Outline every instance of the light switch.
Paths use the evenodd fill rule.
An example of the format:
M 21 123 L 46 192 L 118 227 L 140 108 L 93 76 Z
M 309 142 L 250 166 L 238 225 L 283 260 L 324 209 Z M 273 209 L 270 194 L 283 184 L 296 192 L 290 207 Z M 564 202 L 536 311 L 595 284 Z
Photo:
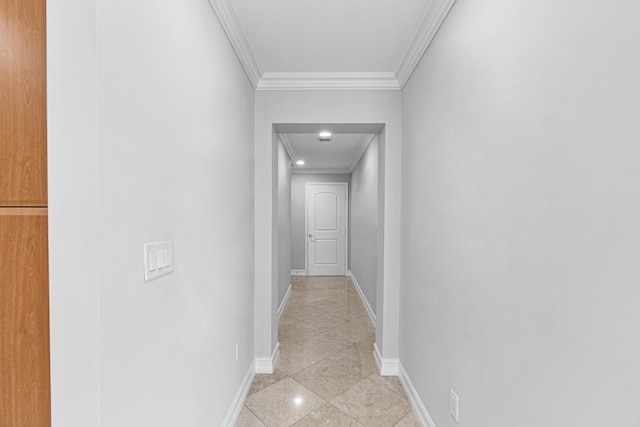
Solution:
M 172 249 L 171 245 L 164 248 L 164 254 L 165 266 L 169 267 L 170 266 L 172 265 Z
M 148 249 L 147 255 L 146 257 L 148 260 L 148 270 L 150 271 L 154 271 L 156 270 L 158 266 L 156 252 L 155 246 L 151 245 L 150 245 Z
M 161 269 L 165 267 L 164 249 L 163 249 L 161 245 L 159 245 L 161 246 L 156 248 L 156 252 L 158 268 Z
M 148 281 L 152 279 L 172 272 L 173 268 L 173 245 L 172 241 L 164 241 L 144 244 L 144 273 L 145 281 Z

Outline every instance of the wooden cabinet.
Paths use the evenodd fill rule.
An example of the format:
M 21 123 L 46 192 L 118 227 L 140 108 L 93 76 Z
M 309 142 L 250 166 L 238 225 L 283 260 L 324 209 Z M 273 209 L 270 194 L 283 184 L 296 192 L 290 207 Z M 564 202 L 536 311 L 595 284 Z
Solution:
M 47 206 L 46 103 L 46 0 L 0 0 L 0 206 Z
M 47 427 L 51 425 L 50 391 L 47 208 L 46 38 L 46 0 L 0 0 L 0 427 Z
M 47 208 L 0 208 L 0 373 L 0 425 L 4 427 L 37 427 L 50 425 L 49 323 L 47 228 Z

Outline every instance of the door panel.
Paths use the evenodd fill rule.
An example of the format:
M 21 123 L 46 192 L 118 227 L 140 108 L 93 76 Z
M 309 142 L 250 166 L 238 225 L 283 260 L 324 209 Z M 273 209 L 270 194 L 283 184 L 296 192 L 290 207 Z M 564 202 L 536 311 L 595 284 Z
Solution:
M 320 193 L 315 195 L 315 204 L 314 202 L 315 210 L 315 230 L 333 231 L 337 231 L 338 225 L 337 215 L 338 211 L 337 195 L 334 193 Z
M 0 417 L 0 427 L 18 427 L 22 426 L 45 427 L 50 424 L 49 321 L 47 230 L 47 208 L 0 208 Z
M 307 263 L 308 275 L 320 276 L 325 275 L 346 275 L 346 231 L 347 183 L 328 183 L 324 184 L 308 183 L 306 187 L 307 215 Z
M 45 0 L 0 0 L 0 206 L 47 206 L 46 99 L 46 35 Z
M 46 37 L 46 0 L 0 0 L 0 427 L 47 427 L 51 425 L 50 406 L 48 257 L 47 228 L 47 208 Z
M 335 264 L 339 261 L 337 259 L 338 253 L 338 241 L 334 239 L 328 240 L 330 239 L 323 240 L 315 239 L 315 264 Z

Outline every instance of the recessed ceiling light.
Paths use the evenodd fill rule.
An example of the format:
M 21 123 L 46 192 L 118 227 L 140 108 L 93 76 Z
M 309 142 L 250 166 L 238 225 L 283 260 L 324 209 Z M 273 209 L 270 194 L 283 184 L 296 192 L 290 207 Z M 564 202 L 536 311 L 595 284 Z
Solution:
M 305 164 L 304 160 L 297 160 L 296 163 L 298 165 L 303 165 Z
M 322 138 L 326 138 L 331 137 L 332 133 L 327 131 L 323 131 L 319 133 L 319 136 Z

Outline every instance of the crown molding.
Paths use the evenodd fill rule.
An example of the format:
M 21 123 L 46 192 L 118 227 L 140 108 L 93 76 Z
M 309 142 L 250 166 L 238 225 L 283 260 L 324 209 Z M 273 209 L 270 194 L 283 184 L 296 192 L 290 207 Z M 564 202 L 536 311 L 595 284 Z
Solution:
M 291 173 L 296 175 L 315 174 L 345 174 L 347 175 L 351 173 L 349 169 L 345 168 L 318 168 L 296 167 L 291 167 Z
M 454 4 L 456 0 L 436 0 L 426 12 L 406 54 L 395 75 L 399 83 L 400 88 L 404 87 L 422 57 L 428 48 L 440 27 Z
M 289 140 L 287 135 L 285 134 L 279 134 L 279 137 L 290 159 L 290 160 L 294 161 L 297 157 L 295 153 L 294 149 Z
M 353 172 L 366 150 L 375 137 L 375 134 L 364 134 L 362 139 L 358 147 L 355 155 L 349 168 L 349 173 Z
M 262 75 L 249 44 L 243 31 L 239 21 L 231 4 L 230 0 L 208 0 L 234 49 L 254 89 L 257 87 Z
M 290 72 L 264 72 L 255 90 L 267 91 L 265 90 L 400 90 L 401 88 L 393 72 L 317 72 L 313 73 L 301 72 L 296 73 Z
M 249 79 L 255 90 L 265 91 L 272 90 L 401 90 L 409 79 L 415 68 L 426 51 L 456 0 L 435 0 L 431 7 L 426 10 L 420 26 L 416 32 L 402 62 L 396 72 L 262 72 L 259 67 L 232 5 L 232 0 L 208 0 L 234 49 Z

